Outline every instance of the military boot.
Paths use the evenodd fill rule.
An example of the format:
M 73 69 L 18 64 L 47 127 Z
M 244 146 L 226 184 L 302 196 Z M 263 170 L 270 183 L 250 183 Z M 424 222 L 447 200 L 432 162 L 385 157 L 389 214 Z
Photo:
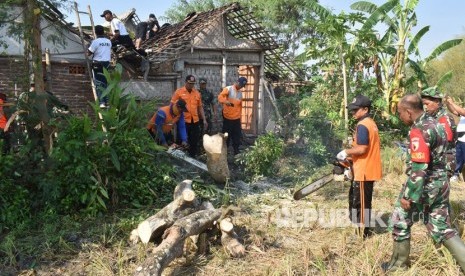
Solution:
M 451 254 L 455 259 L 461 268 L 464 273 L 465 273 L 465 245 L 464 243 L 459 236 L 455 236 L 443 242 L 444 246 L 448 249 Z
M 410 239 L 405 239 L 407 240 L 399 241 L 394 241 L 393 251 L 390 262 L 383 263 L 381 266 L 384 272 L 390 271 L 394 271 L 401 268 L 407 268 L 409 260 L 410 246 Z

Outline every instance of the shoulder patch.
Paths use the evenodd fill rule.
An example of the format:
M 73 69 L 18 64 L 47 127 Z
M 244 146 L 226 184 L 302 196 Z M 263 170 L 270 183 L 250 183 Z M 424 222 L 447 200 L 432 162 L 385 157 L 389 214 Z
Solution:
M 430 150 L 428 146 L 425 141 L 420 129 L 412 129 L 410 132 L 410 147 L 411 161 L 421 163 L 429 163 L 430 161 Z
M 446 134 L 448 143 L 453 141 L 453 132 L 448 120 L 446 116 L 441 116 L 438 121 L 444 127 Z

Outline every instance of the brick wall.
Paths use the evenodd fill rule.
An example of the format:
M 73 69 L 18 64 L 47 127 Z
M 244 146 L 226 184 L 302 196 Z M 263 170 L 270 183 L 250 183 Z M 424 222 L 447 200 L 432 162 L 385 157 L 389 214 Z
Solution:
M 0 92 L 5 93 L 9 98 L 13 98 L 15 94 L 14 91 L 16 85 L 18 92 L 23 91 L 20 85 L 26 81 L 27 81 L 27 76 L 23 74 L 24 70 L 23 62 L 22 58 L 14 59 L 15 58 L 8 59 L 4 58 L 0 58 Z
M 71 111 L 75 113 L 86 113 L 91 114 L 94 112 L 87 102 L 94 102 L 91 85 L 87 71 L 84 63 L 64 63 L 52 62 L 52 71 L 50 79 L 51 81 L 51 92 L 65 104 L 69 106 Z M 23 88 L 20 86 L 28 83 L 28 77 L 23 66 L 23 62 L 22 58 L 0 58 L 0 92 L 6 93 L 9 98 L 14 98 L 14 93 L 15 83 L 17 86 L 17 94 L 30 88 Z
M 52 63 L 51 67 L 52 71 L 50 79 L 51 81 L 51 92 L 65 104 L 69 106 L 72 111 L 76 113 L 86 113 L 91 114 L 93 113 L 92 109 L 89 105 L 89 102 L 94 102 L 94 99 L 88 73 L 85 64 L 59 63 Z

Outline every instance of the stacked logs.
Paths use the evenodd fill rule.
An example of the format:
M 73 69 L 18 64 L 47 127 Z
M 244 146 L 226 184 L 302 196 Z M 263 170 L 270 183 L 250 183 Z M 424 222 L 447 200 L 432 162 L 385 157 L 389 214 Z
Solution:
M 149 243 L 150 241 L 161 240 L 153 251 L 152 255 L 147 257 L 144 263 L 137 268 L 135 275 L 161 275 L 162 271 L 174 260 L 182 255 L 185 241 L 188 237 L 192 237 L 200 243 L 205 241 L 204 235 L 207 230 L 218 226 L 221 231 L 221 242 L 226 252 L 233 257 L 242 257 L 245 253 L 245 249 L 234 230 L 234 226 L 230 217 L 230 212 L 220 209 L 215 209 L 213 205 L 209 202 L 200 203 L 192 189 L 192 180 L 185 180 L 177 185 L 174 192 L 173 201 L 166 206 L 157 213 L 140 223 L 137 228 L 131 232 L 130 241 L 135 244 L 140 241 L 145 244 Z M 198 245 L 199 248 L 204 246 Z

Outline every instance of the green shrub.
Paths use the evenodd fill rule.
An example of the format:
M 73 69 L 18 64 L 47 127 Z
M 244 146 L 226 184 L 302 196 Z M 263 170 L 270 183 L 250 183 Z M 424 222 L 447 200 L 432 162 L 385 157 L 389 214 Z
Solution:
M 0 163 L 2 164 L 0 170 L 1 175 L 0 186 L 0 233 L 6 230 L 25 222 L 29 221 L 30 217 L 30 195 L 28 189 L 19 183 L 15 181 L 15 169 L 17 165 L 14 156 L 10 155 L 0 156 Z
M 280 138 L 276 136 L 272 133 L 268 133 L 257 138 L 253 145 L 245 150 L 238 158 L 240 164 L 244 165 L 246 174 L 247 174 L 253 178 L 261 175 L 266 176 L 270 175 L 274 170 L 273 165 L 281 156 L 283 152 L 284 148 L 284 141 Z
M 94 215 L 119 206 L 133 206 L 137 207 L 165 201 L 165 195 L 171 193 L 174 183 L 172 178 L 173 172 L 172 166 L 156 159 L 154 153 L 158 150 L 145 128 L 146 120 L 146 114 L 154 108 L 149 104 L 138 104 L 132 94 L 124 94 L 122 89 L 119 85 L 122 70 L 119 66 L 115 71 L 107 75 L 109 85 L 104 94 L 108 94 L 110 101 L 110 109 L 100 110 L 97 104 L 93 105 L 96 114 L 100 112 L 103 120 L 92 120 L 87 116 L 68 118 L 67 127 L 59 132 L 56 144 L 50 156 L 50 166 L 45 180 L 41 185 L 42 194 L 48 206 L 52 206 L 62 213 L 70 213 L 81 211 Z M 106 130 L 103 130 L 102 123 Z

